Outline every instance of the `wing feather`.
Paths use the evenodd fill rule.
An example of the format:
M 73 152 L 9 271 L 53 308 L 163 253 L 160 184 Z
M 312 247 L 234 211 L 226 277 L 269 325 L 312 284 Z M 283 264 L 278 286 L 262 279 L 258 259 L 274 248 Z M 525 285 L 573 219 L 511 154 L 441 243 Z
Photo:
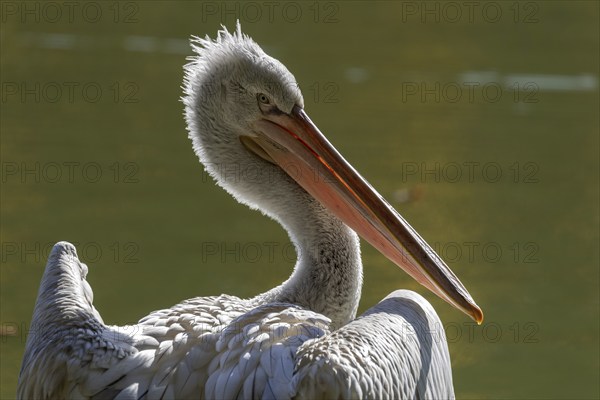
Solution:
M 393 293 L 354 321 L 327 335 L 305 343 L 298 349 L 294 376 L 292 382 L 295 399 L 329 398 L 398 399 L 453 399 L 454 395 L 449 354 L 442 324 L 432 307 L 423 297 L 411 291 L 400 290 Z
M 431 399 L 454 398 L 449 354 L 442 324 L 430 304 L 418 294 L 408 291 L 396 291 L 360 317 L 335 331 L 330 331 L 330 320 L 324 316 L 291 304 L 273 303 L 254 308 L 252 303 L 230 296 L 221 296 L 189 299 L 168 309 L 155 311 L 135 325 L 115 327 L 105 325 L 92 304 L 93 293 L 85 280 L 88 268 L 78 260 L 74 246 L 62 241 L 53 248 L 41 284 L 19 380 L 18 398 L 78 398 L 82 399 L 199 398 L 211 399 L 248 398 L 276 399 L 297 398 L 366 398 L 410 398 Z
M 40 288 L 19 380 L 18 398 L 98 398 L 180 397 L 179 393 L 195 397 L 204 390 L 204 384 L 208 378 L 208 366 L 216 353 L 215 344 L 220 332 L 234 319 L 249 309 L 247 302 L 232 296 L 221 296 L 189 299 L 169 309 L 154 311 L 135 325 L 115 327 L 105 325 L 92 304 L 93 294 L 86 280 L 87 266 L 78 259 L 75 247 L 65 241 L 55 245 L 48 260 Z
M 209 368 L 209 378 L 206 384 L 206 399 L 237 398 L 290 398 L 290 384 L 293 373 L 295 356 L 297 348 L 309 339 L 321 336 L 327 332 L 330 320 L 320 315 L 289 304 L 273 303 L 255 308 L 232 321 L 221 333 L 216 346 L 217 353 Z

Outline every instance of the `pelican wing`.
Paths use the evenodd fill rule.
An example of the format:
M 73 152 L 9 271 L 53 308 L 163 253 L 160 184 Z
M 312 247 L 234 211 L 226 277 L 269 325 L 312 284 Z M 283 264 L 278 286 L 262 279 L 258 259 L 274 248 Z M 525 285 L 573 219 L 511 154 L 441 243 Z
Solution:
M 256 308 L 232 321 L 220 335 L 216 345 L 217 354 L 209 366 L 209 375 L 205 393 L 207 399 L 232 399 L 236 398 L 249 399 L 289 399 L 293 393 L 290 384 L 293 377 L 297 349 L 311 339 L 317 338 L 329 333 L 330 320 L 322 315 L 290 304 L 282 303 L 271 303 Z
M 296 399 L 334 398 L 339 399 L 359 398 L 364 399 L 454 399 L 450 360 L 444 329 L 432 306 L 422 297 L 413 291 L 397 290 L 356 319 L 332 333 L 306 343 L 298 349 L 295 373 L 292 384 Z
M 79 261 L 75 248 L 69 242 L 59 242 L 52 250 L 42 280 L 24 356 L 17 392 L 19 398 L 151 398 L 176 397 L 181 398 L 198 397 L 198 393 L 202 393 L 208 376 L 208 364 L 216 355 L 216 345 L 220 332 L 235 318 L 247 311 L 244 301 L 232 296 L 197 298 L 186 301 L 169 309 L 153 312 L 136 325 L 120 327 L 105 325 L 92 303 L 94 294 L 86 280 L 87 266 Z
M 449 356 L 443 327 L 431 305 L 419 295 L 410 291 L 396 291 L 358 318 L 335 331 L 330 331 L 330 320 L 322 315 L 291 304 L 272 303 L 253 308 L 250 303 L 233 296 L 193 298 L 168 309 L 153 312 L 136 325 L 120 327 L 105 325 L 92 303 L 93 293 L 86 281 L 87 267 L 79 261 L 74 246 L 62 241 L 53 248 L 41 283 L 18 385 L 18 398 L 83 398 L 94 399 L 117 398 L 193 398 L 222 399 L 245 398 L 277 399 L 296 398 L 430 398 L 454 398 Z
M 217 353 L 209 366 L 209 376 L 205 388 L 206 399 L 415 399 L 454 399 L 454 394 L 449 355 L 443 326 L 432 307 L 423 297 L 412 291 L 400 290 L 391 294 L 357 319 L 334 331 L 329 330 L 330 320 L 320 314 L 288 304 L 274 303 L 261 306 L 242 315 L 221 332 L 216 343 Z

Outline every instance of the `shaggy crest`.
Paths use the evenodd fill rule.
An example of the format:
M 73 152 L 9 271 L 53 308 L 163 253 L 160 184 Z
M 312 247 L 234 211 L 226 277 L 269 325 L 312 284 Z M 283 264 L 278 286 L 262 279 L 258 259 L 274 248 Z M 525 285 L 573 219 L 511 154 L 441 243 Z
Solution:
M 217 32 L 217 37 L 213 40 L 207 35 L 203 38 L 194 35 L 190 41 L 192 49 L 198 55 L 185 58 L 189 61 L 184 67 L 185 74 L 183 87 L 185 95 L 189 96 L 193 95 L 193 84 L 197 75 L 208 70 L 216 60 L 222 61 L 226 61 L 243 55 L 250 58 L 258 58 L 267 56 L 257 43 L 241 31 L 241 25 L 238 19 L 236 26 L 236 30 L 230 33 L 224 25 L 221 25 L 222 29 Z
M 282 63 L 266 54 L 258 44 L 250 37 L 242 32 L 241 25 L 238 19 L 235 31 L 230 33 L 223 24 L 214 40 L 207 35 L 203 38 L 192 36 L 191 47 L 197 55 L 187 57 L 188 62 L 184 67 L 184 94 L 183 101 L 186 106 L 192 106 L 197 97 L 207 87 L 199 86 L 199 76 L 212 76 L 217 69 L 240 65 L 248 66 L 252 63 L 257 72 L 264 73 L 253 77 L 258 80 L 268 76 L 270 80 L 269 85 L 281 91 L 283 95 L 289 95 L 289 99 L 294 100 L 302 107 L 304 106 L 303 99 L 296 81 L 294 77 Z M 287 93 L 276 86 L 286 86 L 287 91 L 291 89 L 291 93 Z

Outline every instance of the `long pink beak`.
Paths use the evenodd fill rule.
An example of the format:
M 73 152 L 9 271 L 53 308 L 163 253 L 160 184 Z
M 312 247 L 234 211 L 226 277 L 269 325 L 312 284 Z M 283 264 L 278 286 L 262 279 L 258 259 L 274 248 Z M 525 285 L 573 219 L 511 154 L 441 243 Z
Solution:
M 393 262 L 403 269 L 421 284 L 446 301 L 467 314 L 479 324 L 483 321 L 483 314 L 461 282 L 445 263 L 408 223 L 337 151 L 313 123 L 301 107 L 295 106 L 290 114 L 270 115 L 256 124 L 257 136 L 244 136 L 245 145 L 263 158 L 268 158 L 284 170 L 300 185 L 334 214 Z

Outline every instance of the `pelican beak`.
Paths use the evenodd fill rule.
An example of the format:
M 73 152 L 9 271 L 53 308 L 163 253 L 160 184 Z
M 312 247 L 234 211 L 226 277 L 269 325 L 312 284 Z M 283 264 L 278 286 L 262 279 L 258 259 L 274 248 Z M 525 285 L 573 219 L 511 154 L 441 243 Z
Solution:
M 299 106 L 295 106 L 290 113 L 270 114 L 255 124 L 256 136 L 246 136 L 241 139 L 246 147 L 261 157 L 278 165 L 310 194 L 372 245 L 421 284 L 446 301 L 471 317 L 479 324 L 483 321 L 483 314 L 461 282 L 445 263 L 396 210 L 341 156 Z

